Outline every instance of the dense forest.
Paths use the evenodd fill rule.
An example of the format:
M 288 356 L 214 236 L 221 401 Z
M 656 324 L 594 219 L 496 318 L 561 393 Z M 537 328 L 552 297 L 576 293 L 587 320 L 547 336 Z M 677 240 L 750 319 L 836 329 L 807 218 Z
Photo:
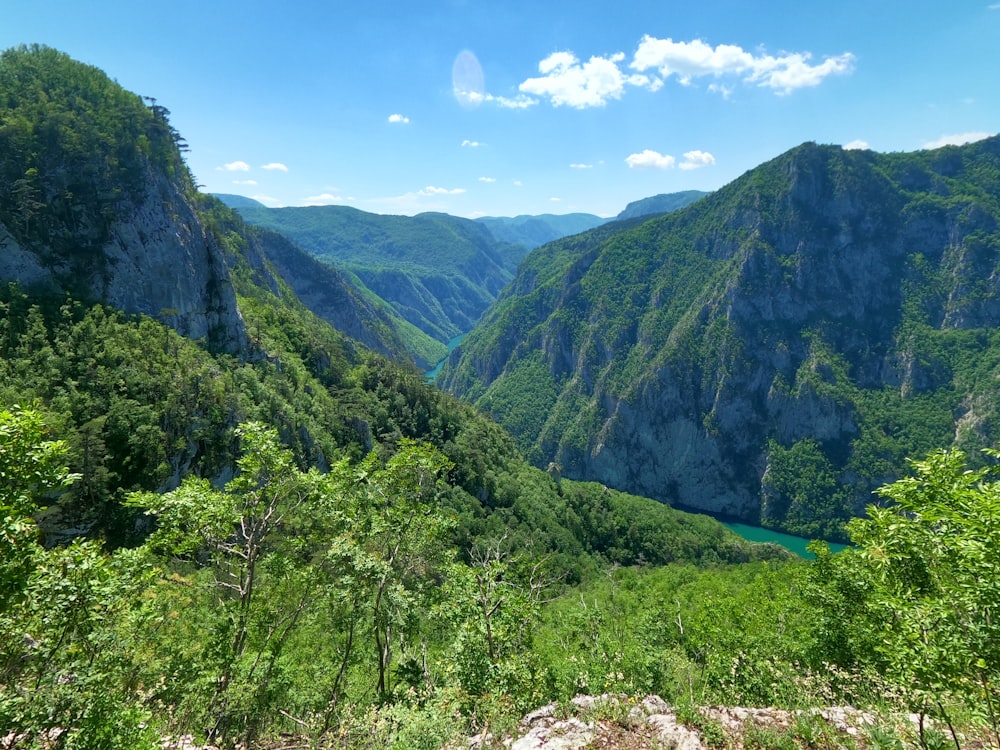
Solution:
M 33 258 L 28 279 L 10 276 L 0 291 L 0 742 L 5 748 L 163 748 L 164 738 L 212 743 L 215 747 L 448 747 L 478 733 L 485 745 L 501 746 L 523 712 L 579 693 L 658 694 L 677 707 L 677 716 L 723 747 L 729 741 L 698 709 L 711 704 L 777 706 L 792 709 L 853 704 L 877 717 L 862 736 L 833 739 L 820 720 L 805 712 L 800 722 L 769 734 L 748 735 L 742 747 L 899 747 L 903 742 L 925 748 L 997 743 L 999 488 L 995 454 L 940 453 L 914 465 L 912 478 L 888 485 L 881 494 L 887 505 L 848 525 L 857 547 L 805 563 L 778 548 L 747 543 L 707 517 L 530 466 L 513 438 L 473 407 L 426 385 L 423 374 L 406 363 L 372 351 L 312 313 L 267 259 L 238 215 L 196 190 L 162 106 L 122 91 L 101 72 L 44 47 L 15 48 L 0 55 L 0 235 L 8 258 Z M 216 283 L 232 290 L 239 316 L 229 320 L 229 335 L 182 336 L 179 315 L 118 309 L 97 293 L 112 287 L 120 263 L 102 266 L 108 286 L 80 285 L 65 271 L 102 258 L 122 219 L 152 193 L 170 215 L 191 216 L 190 240 L 219 255 Z

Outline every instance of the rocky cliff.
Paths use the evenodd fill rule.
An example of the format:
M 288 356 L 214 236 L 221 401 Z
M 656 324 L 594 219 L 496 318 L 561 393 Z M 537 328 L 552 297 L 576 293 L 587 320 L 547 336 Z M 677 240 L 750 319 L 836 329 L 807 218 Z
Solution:
M 453 357 L 438 383 L 472 399 L 513 430 L 533 460 L 542 465 L 555 461 L 569 477 L 591 479 L 641 495 L 807 533 L 835 534 L 840 520 L 861 511 L 872 489 L 904 469 L 904 458 L 956 442 L 969 448 L 996 440 L 995 329 L 1000 317 L 1000 138 L 968 146 L 914 154 L 880 155 L 806 143 L 683 210 L 609 235 L 606 230 L 542 248 L 528 258 L 508 291 Z
M 216 237 L 204 227 L 193 204 L 198 194 L 180 154 L 184 142 L 169 124 L 166 109 L 125 91 L 101 72 L 46 47 L 28 47 L 5 51 L 0 58 L 0 182 L 0 241 L 5 246 L 0 262 L 0 279 L 64 294 L 159 318 L 186 335 L 227 351 L 243 349 L 247 338 L 224 255 Z
M 184 139 L 170 126 L 167 109 L 126 91 L 100 71 L 54 50 L 38 46 L 13 49 L 0 54 L 0 279 L 52 295 L 73 297 L 156 318 L 187 337 L 204 341 L 213 349 L 234 353 L 248 352 L 248 338 L 234 289 L 233 274 L 249 264 L 257 283 L 276 294 L 300 292 L 317 314 L 351 337 L 390 356 L 432 363 L 443 354 L 445 347 L 415 333 L 402 341 L 403 322 L 353 290 L 342 274 L 318 264 L 279 235 L 251 230 L 223 204 L 199 193 L 183 159 Z
M 160 176 L 151 175 L 143 201 L 127 207 L 109 229 L 110 238 L 100 251 L 100 261 L 85 265 L 71 259 L 45 262 L 51 248 L 22 245 L 0 224 L 0 245 L 4 249 L 0 262 L 0 280 L 55 293 L 69 293 L 129 312 L 145 314 L 163 321 L 188 338 L 206 340 L 212 347 L 235 352 L 244 349 L 246 333 L 223 252 L 175 185 Z

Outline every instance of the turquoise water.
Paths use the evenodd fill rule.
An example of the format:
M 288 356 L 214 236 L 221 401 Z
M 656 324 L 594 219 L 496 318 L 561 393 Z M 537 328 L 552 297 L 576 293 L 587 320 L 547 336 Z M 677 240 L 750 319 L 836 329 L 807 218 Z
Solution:
M 447 356 L 438 361 L 435 367 L 425 373 L 428 382 L 432 382 L 435 380 L 448 357 Z M 447 343 L 447 347 L 449 354 L 459 345 L 466 335 L 466 332 L 453 338 Z
M 743 524 L 725 522 L 725 526 L 749 541 L 776 543 L 802 557 L 808 559 L 814 558 L 813 554 L 807 551 L 806 547 L 812 540 L 774 531 L 760 527 Z M 831 550 L 836 552 L 844 549 L 848 545 L 833 543 L 828 543 Z

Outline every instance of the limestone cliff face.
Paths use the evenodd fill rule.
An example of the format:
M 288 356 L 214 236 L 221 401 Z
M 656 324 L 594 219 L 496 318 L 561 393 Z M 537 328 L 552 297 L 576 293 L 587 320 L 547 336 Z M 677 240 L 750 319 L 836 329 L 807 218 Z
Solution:
M 67 292 L 129 312 L 148 315 L 162 321 L 190 339 L 203 339 L 213 347 L 232 352 L 244 350 L 247 340 L 226 260 L 217 240 L 204 226 L 177 183 L 150 169 L 139 201 L 118 203 L 115 219 L 106 233 L 108 238 L 98 252 L 92 252 L 86 257 L 54 257 L 48 247 L 24 247 L 0 226 L 0 243 L 4 248 L 0 263 L 0 279 L 59 293 Z
M 200 199 L 182 156 L 183 140 L 171 126 L 166 108 L 125 90 L 102 72 L 49 48 L 35 45 L 6 51 L 0 58 L 0 122 L 17 124 L 0 130 L 0 239 L 0 280 L 11 281 L 161 319 L 184 335 L 232 352 L 244 349 L 246 336 L 224 255 L 214 234 L 202 223 L 192 202 Z
M 969 146 L 915 155 L 878 155 L 807 144 L 751 172 L 691 207 L 608 237 L 541 249 L 527 259 L 516 281 L 452 360 L 439 382 L 471 397 L 514 431 L 536 464 L 558 463 L 567 477 L 596 480 L 633 493 L 757 522 L 777 506 L 784 512 L 809 514 L 809 489 L 795 494 L 778 482 L 782 464 L 813 450 L 837 482 L 835 514 L 859 511 L 874 488 L 902 468 L 901 451 L 928 450 L 957 439 L 966 421 L 977 442 L 994 432 L 983 413 L 996 414 L 996 397 L 964 389 L 986 388 L 964 371 L 991 346 L 988 331 L 1000 323 L 1000 138 Z M 542 419 L 529 419 L 522 403 L 552 404 Z M 544 276 L 545 267 L 559 266 L 559 275 Z
M 226 351 L 239 351 L 246 345 L 246 332 L 224 255 L 215 238 L 208 232 L 176 186 L 163 176 L 151 175 L 144 200 L 114 224 L 106 249 L 107 270 L 90 278 L 90 286 L 101 300 L 125 311 L 150 315 L 169 325 L 186 337 L 205 340 Z

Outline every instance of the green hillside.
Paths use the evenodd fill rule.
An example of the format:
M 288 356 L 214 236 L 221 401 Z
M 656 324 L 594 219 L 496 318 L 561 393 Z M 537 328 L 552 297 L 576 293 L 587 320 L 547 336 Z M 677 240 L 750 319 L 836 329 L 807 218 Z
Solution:
M 845 519 L 862 512 L 874 488 L 903 472 L 905 458 L 950 445 L 977 449 L 998 439 L 994 388 L 1000 301 L 994 275 L 1000 259 L 999 139 L 993 138 L 973 145 L 907 154 L 884 155 L 806 144 L 763 165 L 685 209 L 619 230 L 615 224 L 541 248 L 526 259 L 510 287 L 453 355 L 437 382 L 496 416 L 536 464 L 559 463 L 566 476 L 600 481 L 621 489 L 810 536 L 841 537 Z
M 402 318 L 443 344 L 469 329 L 511 278 L 522 251 L 496 241 L 487 228 L 475 222 L 442 214 L 427 213 L 412 217 L 377 215 L 342 206 L 324 206 L 274 209 L 241 206 L 237 209 L 246 221 L 280 232 L 317 258 L 354 276 L 361 286 L 387 302 Z
M 592 576 L 605 564 L 663 563 L 678 559 L 707 565 L 786 556 L 780 550 L 745 543 L 709 518 L 689 516 L 651 501 L 553 478 L 525 463 L 507 434 L 472 408 L 425 385 L 421 372 L 368 350 L 307 309 L 281 272 L 288 241 L 248 227 L 228 207 L 195 191 L 168 126 L 173 154 L 158 160 L 134 155 L 147 180 L 131 186 L 136 204 L 156 190 L 171 215 L 190 215 L 190 246 L 157 245 L 161 252 L 205 252 L 205 265 L 235 294 L 241 338 L 224 346 L 185 337 L 168 325 L 180 311 L 155 317 L 115 309 L 98 297 L 102 287 L 89 287 L 82 299 L 57 271 L 24 285 L 8 265 L 0 297 L 0 571 L 0 721 L 27 747 L 40 747 L 55 730 L 77 747 L 148 747 L 150 730 L 207 733 L 222 743 L 277 733 L 287 709 L 313 714 L 318 732 L 347 719 L 353 707 L 404 699 L 411 648 L 427 642 L 442 659 L 472 623 L 470 613 L 417 618 L 420 605 L 435 606 L 430 581 L 464 588 L 483 549 L 503 550 L 488 570 L 534 593 L 510 614 L 532 623 L 544 571 L 545 592 Z M 0 56 L 0 79 L 26 88 L 72 79 L 74 95 L 37 114 L 76 116 L 75 100 L 101 113 L 102 129 L 81 129 L 70 145 L 56 137 L 4 155 L 8 172 L 31 174 L 32 166 L 107 160 L 104 149 L 128 151 L 132 124 L 118 103 L 149 113 L 98 71 L 47 48 L 23 48 Z M 69 267 L 107 251 L 98 234 L 76 247 L 52 238 L 72 228 L 59 205 L 34 208 L 26 221 L 22 205 L 1 205 L 0 228 L 33 274 L 56 261 Z M 111 191 L 79 216 L 107 215 L 109 234 L 122 258 L 151 245 L 112 220 L 120 193 Z M 417 563 L 380 556 L 392 534 L 408 534 L 406 519 L 422 519 L 414 535 L 397 538 Z M 129 284 L 175 285 L 167 269 L 152 280 L 131 266 Z M 382 639 L 376 669 L 366 650 L 349 646 L 354 637 Z M 59 185 L 89 185 L 94 176 L 58 175 Z M 636 507 L 649 509 L 640 526 L 630 519 Z M 327 669 L 333 683 L 316 679 L 316 667 Z M 118 283 L 111 264 L 106 289 Z M 346 292 L 341 305 L 361 304 Z M 21 659 L 25 642 L 36 656 Z M 525 647 L 509 642 L 512 658 Z M 498 689 L 492 680 L 474 691 Z M 41 179 L 39 191 L 58 184 Z

